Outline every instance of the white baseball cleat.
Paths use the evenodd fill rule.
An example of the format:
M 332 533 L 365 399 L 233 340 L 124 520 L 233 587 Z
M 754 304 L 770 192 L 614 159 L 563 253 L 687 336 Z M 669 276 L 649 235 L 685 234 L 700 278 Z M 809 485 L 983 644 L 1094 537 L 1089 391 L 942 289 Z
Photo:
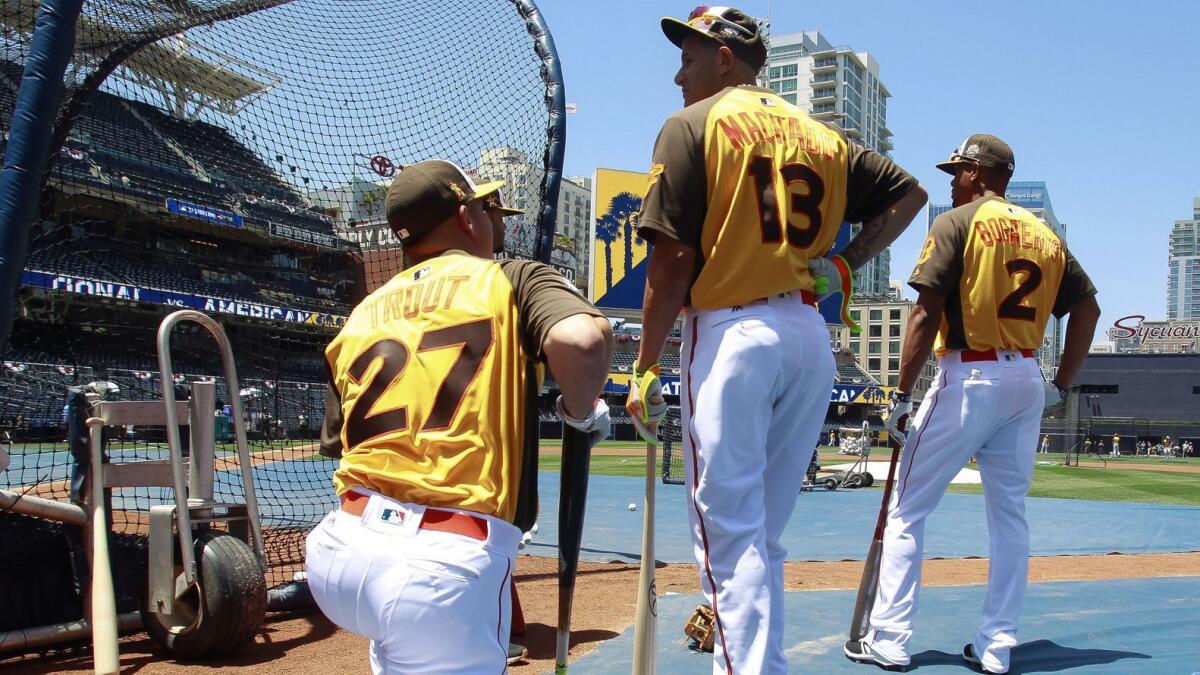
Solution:
M 844 646 L 844 653 L 849 659 L 857 662 L 874 664 L 886 670 L 902 672 L 907 671 L 910 663 L 910 657 L 902 646 L 890 641 L 872 639 L 877 636 L 873 632 L 866 637 L 857 641 L 847 641 Z

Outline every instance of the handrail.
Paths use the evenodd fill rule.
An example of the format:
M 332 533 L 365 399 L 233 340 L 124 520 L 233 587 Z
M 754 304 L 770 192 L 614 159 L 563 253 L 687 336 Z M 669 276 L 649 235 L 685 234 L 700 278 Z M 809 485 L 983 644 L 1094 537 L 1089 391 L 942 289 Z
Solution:
M 261 570 L 266 570 L 265 552 L 258 507 L 252 477 L 252 463 L 248 448 L 239 385 L 231 345 L 221 325 L 205 314 L 194 310 L 179 310 L 165 317 L 159 327 L 157 339 L 159 364 L 163 398 L 166 408 L 166 429 L 171 458 L 177 516 L 179 520 L 181 555 L 185 577 L 189 585 L 195 583 L 198 571 L 194 557 L 190 512 L 185 498 L 187 485 L 182 458 L 182 445 L 180 439 L 170 352 L 170 332 L 181 321 L 190 321 L 200 324 L 209 332 L 217 343 L 221 356 L 234 419 L 234 428 L 244 489 L 253 548 Z

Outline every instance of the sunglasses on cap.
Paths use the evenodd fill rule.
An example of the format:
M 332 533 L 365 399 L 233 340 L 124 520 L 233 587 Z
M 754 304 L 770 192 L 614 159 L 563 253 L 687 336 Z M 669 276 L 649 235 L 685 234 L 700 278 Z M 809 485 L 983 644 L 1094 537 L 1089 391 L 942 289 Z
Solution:
M 710 13 L 710 6 L 698 6 L 689 15 L 687 24 L 692 27 L 707 32 L 714 24 L 719 23 L 733 28 L 750 38 L 756 37 L 756 32 L 751 31 L 745 27 L 730 21 L 718 15 Z

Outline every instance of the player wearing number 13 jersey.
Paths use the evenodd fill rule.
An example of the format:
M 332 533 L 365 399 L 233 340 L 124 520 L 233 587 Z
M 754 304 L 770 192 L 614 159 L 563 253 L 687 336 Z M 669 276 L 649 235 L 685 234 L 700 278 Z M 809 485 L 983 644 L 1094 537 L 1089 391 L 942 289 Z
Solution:
M 887 426 L 902 431 L 911 408 L 911 390 L 936 338 L 937 382 L 926 394 L 909 430 L 888 512 L 882 547 L 878 590 L 866 639 L 845 645 L 848 658 L 888 666 L 905 666 L 909 663 L 908 646 L 918 602 L 925 521 L 960 468 L 975 456 L 983 482 L 990 550 L 988 586 L 979 627 L 963 652 L 964 659 L 990 673 L 1008 672 L 1024 595 L 1028 567 L 1029 532 L 1024 513 L 1044 405 L 1056 402 L 1075 377 L 1089 349 L 1099 311 L 1093 285 L 1058 235 L 1030 213 L 1003 198 L 1016 162 L 1008 145 L 994 136 L 981 134 L 970 136 L 939 168 L 953 175 L 951 190 L 955 208 L 935 219 L 909 282 L 919 293 L 906 333 L 897 394 Z M 1065 348 L 1054 382 L 1045 382 L 1034 351 L 1040 348 L 1049 316 L 1069 315 Z
M 639 234 L 655 244 L 648 263 L 641 349 L 628 409 L 638 416 L 654 410 L 655 366 L 681 305 L 689 305 L 682 350 L 681 401 L 689 520 L 701 584 L 715 614 L 714 673 L 786 673 L 788 668 L 783 649 L 783 547 L 779 539 L 790 515 L 828 406 L 834 368 L 826 325 L 815 307 L 813 263 L 828 252 L 843 221 L 863 222 L 862 231 L 845 251 L 846 272 L 865 263 L 898 236 L 926 199 L 914 179 L 882 155 L 847 142 L 839 132 L 815 120 L 773 92 L 752 86 L 767 56 L 757 21 L 734 8 L 702 5 L 685 22 L 665 17 L 661 26 L 670 41 L 681 48 L 681 67 L 676 76 L 686 107 L 666 120 L 654 149 L 648 189 L 642 205 Z
M 596 400 L 608 371 L 611 325 L 554 270 L 537 262 L 490 259 L 503 227 L 487 215 L 485 202 L 501 184 L 475 184 L 454 164 L 436 159 L 406 167 L 389 188 L 385 200 L 389 225 L 403 242 L 410 265 L 357 306 L 325 352 L 331 380 L 320 452 L 341 459 L 333 478 L 341 504 L 308 536 L 306 561 L 311 589 L 320 608 L 339 626 L 371 638 L 371 666 L 375 673 L 454 672 L 502 672 L 507 659 L 513 562 L 521 534 L 535 523 L 537 504 L 537 364 L 545 360 L 563 392 L 559 411 L 579 425 L 608 414 Z

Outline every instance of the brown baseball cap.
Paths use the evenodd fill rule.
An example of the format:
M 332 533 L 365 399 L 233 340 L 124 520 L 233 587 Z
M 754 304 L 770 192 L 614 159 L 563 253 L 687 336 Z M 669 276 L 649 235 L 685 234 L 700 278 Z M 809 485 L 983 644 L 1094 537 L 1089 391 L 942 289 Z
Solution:
M 954 174 L 956 166 L 966 163 L 975 163 L 982 166 L 1000 169 L 1006 171 L 1011 174 L 1015 168 L 1015 161 L 1011 147 L 1001 139 L 993 135 L 985 134 L 974 134 L 967 138 L 956 150 L 952 152 L 948 160 L 934 165 L 939 169 L 950 174 Z
M 410 242 L 428 233 L 453 215 L 459 207 L 478 199 L 483 199 L 493 194 L 504 184 L 501 180 L 479 184 L 474 183 L 460 167 L 446 160 L 427 160 L 404 167 L 389 187 L 385 197 L 385 212 L 388 224 L 402 242 Z
M 506 206 L 499 189 L 486 196 L 484 200 L 484 209 L 487 211 L 498 211 L 506 215 L 519 215 L 524 213 L 524 210 L 513 208 Z
M 676 47 L 681 47 L 685 38 L 692 35 L 702 35 L 728 47 L 736 56 L 756 69 L 761 68 L 766 61 L 767 49 L 757 22 L 754 18 L 733 7 L 700 5 L 693 10 L 685 22 L 671 17 L 663 17 L 660 22 L 664 34 Z

